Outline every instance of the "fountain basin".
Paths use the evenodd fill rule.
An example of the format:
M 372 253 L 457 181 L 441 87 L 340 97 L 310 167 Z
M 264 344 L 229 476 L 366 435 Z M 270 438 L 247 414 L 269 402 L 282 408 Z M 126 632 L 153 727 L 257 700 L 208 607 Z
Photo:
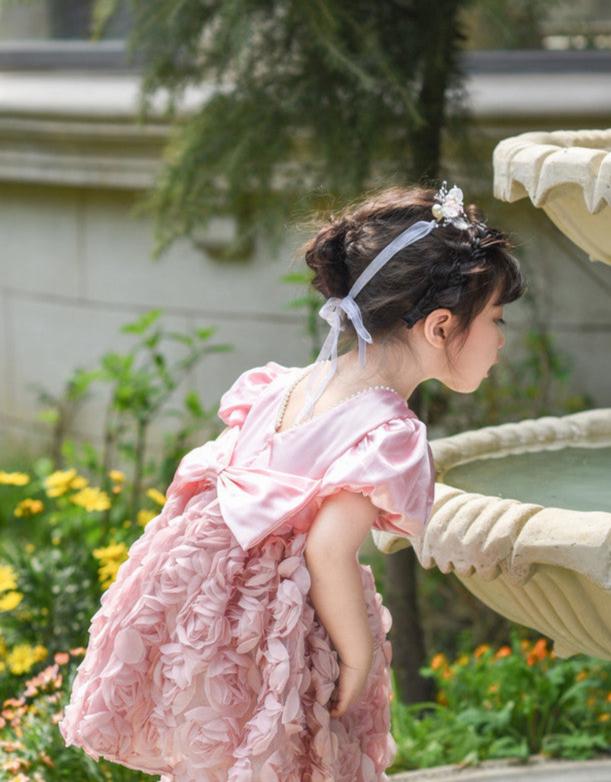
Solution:
M 494 494 L 484 485 L 477 491 L 467 491 L 451 483 L 453 470 L 462 465 L 527 453 L 549 453 L 568 448 L 589 449 L 594 460 L 611 446 L 611 407 L 559 417 L 549 416 L 470 431 L 430 441 L 437 472 L 433 511 L 423 535 L 408 538 L 377 530 L 372 531 L 374 543 L 385 554 L 412 545 L 420 564 L 426 568 L 438 567 L 444 573 L 453 572 L 465 586 L 485 604 L 511 620 L 537 630 L 553 640 L 556 653 L 560 658 L 582 653 L 611 661 L 611 506 L 593 510 L 581 510 L 561 501 L 551 506 L 521 498 L 517 484 L 514 491 Z M 598 504 L 605 503 L 611 480 L 610 474 Z M 566 483 L 569 487 L 574 478 L 567 473 Z

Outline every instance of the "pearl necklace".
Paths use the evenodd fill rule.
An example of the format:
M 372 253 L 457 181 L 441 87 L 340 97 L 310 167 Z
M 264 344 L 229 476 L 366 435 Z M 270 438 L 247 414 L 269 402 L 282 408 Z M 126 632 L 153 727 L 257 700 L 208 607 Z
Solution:
M 309 418 L 299 423 L 295 424 L 280 432 L 278 428 L 282 425 L 283 418 L 287 408 L 291 393 L 301 380 L 309 372 L 306 372 L 299 375 L 286 391 L 281 405 L 277 414 L 274 429 L 277 434 L 282 434 L 309 423 L 320 415 L 326 413 L 344 403 L 354 398 L 367 391 L 378 389 L 387 390 L 393 392 L 405 402 L 401 394 L 392 387 L 385 385 L 376 385 L 365 387 L 346 397 L 341 400 L 334 405 L 315 416 L 311 414 Z

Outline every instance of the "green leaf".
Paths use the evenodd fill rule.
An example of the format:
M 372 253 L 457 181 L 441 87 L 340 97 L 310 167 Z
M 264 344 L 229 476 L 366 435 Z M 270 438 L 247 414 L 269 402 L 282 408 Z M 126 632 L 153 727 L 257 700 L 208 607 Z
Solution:
M 145 313 L 136 320 L 121 327 L 121 331 L 125 333 L 142 334 L 154 323 L 159 319 L 163 311 L 162 309 L 154 309 Z
M 52 424 L 56 423 L 59 419 L 60 415 L 58 410 L 53 408 L 47 408 L 49 409 L 42 410 L 38 412 L 36 417 L 41 421 L 45 423 Z
M 281 282 L 290 283 L 298 283 L 309 284 L 313 275 L 314 274 L 309 273 L 309 274 L 298 272 L 292 272 L 280 276 Z
M 190 347 L 193 343 L 193 340 L 192 336 L 178 332 L 170 331 L 165 334 L 171 340 L 182 343 Z
M 199 328 L 195 329 L 195 335 L 201 340 L 207 340 L 216 333 L 218 327 L 208 327 L 204 328 Z
M 191 390 L 185 395 L 184 402 L 186 408 L 194 417 L 199 418 L 204 417 L 205 413 L 200 401 L 199 396 L 196 391 Z

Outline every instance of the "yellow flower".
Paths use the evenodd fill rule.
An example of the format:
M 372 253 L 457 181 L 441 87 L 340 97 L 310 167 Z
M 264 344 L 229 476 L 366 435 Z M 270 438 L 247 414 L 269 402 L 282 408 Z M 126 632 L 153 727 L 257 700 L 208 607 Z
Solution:
M 72 482 L 77 476 L 76 469 L 72 468 L 67 470 L 59 470 L 52 473 L 44 479 L 44 483 L 47 495 L 50 497 L 57 497 L 63 495 L 70 487 Z
M 0 484 L 9 485 L 22 486 L 27 484 L 30 480 L 30 476 L 25 473 L 17 472 L 8 472 L 0 471 Z
M 32 646 L 29 644 L 16 644 L 6 658 L 10 670 L 14 675 L 19 675 L 28 672 L 38 662 L 45 659 L 48 653 L 46 648 L 42 645 Z
M 432 658 L 431 663 L 431 669 L 436 670 L 445 666 L 447 662 L 446 656 L 442 653 L 438 653 Z
M 36 547 L 33 543 L 27 542 L 24 547 L 27 553 L 31 554 L 35 551 Z
M 128 551 L 127 546 L 123 543 L 115 543 L 105 547 L 94 549 L 92 553 L 101 563 L 98 571 L 100 582 L 104 588 L 107 588 L 115 579 L 118 570 L 123 561 L 127 560 Z
M 611 718 L 609 714 L 607 713 L 600 713 L 598 717 L 598 721 L 601 722 L 607 722 Z
M 23 594 L 17 591 L 10 591 L 0 597 L 0 612 L 13 610 L 17 605 L 19 605 L 23 598 Z
M 80 489 L 85 488 L 88 484 L 87 479 L 82 476 L 76 476 L 70 483 L 70 489 Z
M 118 559 L 122 557 L 126 549 L 125 543 L 114 543 L 107 546 L 94 549 L 92 553 L 95 558 L 103 560 L 104 559 Z
M 9 565 L 0 565 L 0 592 L 17 588 L 17 578 L 15 570 Z
M 139 526 L 145 527 L 147 523 L 158 515 L 156 511 L 144 509 L 141 509 L 137 515 L 137 522 Z
M 463 666 L 467 665 L 470 661 L 469 655 L 465 654 L 461 654 L 458 659 L 457 662 L 458 665 Z
M 70 500 L 75 504 L 84 507 L 88 512 L 97 511 L 104 511 L 111 507 L 110 499 L 106 493 L 98 488 L 88 487 L 71 496 Z
M 114 560 L 109 560 L 100 565 L 98 572 L 100 584 L 105 590 L 114 582 L 121 563 Z
M 41 500 L 26 498 L 19 502 L 14 511 L 14 515 L 17 517 L 27 517 L 35 515 L 42 512 L 44 508 L 44 506 Z
M 122 471 L 113 469 L 109 471 L 108 475 L 114 483 L 119 483 L 125 480 L 125 475 Z
M 161 506 L 165 504 L 166 500 L 166 496 L 158 490 L 154 488 L 149 488 L 146 493 L 148 497 Z

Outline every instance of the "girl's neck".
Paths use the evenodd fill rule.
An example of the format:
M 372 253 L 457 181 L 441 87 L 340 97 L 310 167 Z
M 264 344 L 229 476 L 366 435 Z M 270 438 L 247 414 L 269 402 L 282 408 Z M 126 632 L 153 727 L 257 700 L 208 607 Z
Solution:
M 337 370 L 330 382 L 328 388 L 334 398 L 339 398 L 354 393 L 370 386 L 378 385 L 387 386 L 393 389 L 405 399 L 409 398 L 420 381 L 410 376 L 409 368 L 402 365 L 401 360 L 389 346 L 383 351 L 380 346 L 367 345 L 365 367 L 359 365 L 358 352 L 356 348 L 338 357 Z M 324 369 L 320 367 L 312 369 L 316 378 L 321 378 L 331 364 L 327 361 Z M 406 372 L 397 372 L 397 368 L 403 368 Z M 391 374 L 389 370 L 393 366 L 396 370 Z

